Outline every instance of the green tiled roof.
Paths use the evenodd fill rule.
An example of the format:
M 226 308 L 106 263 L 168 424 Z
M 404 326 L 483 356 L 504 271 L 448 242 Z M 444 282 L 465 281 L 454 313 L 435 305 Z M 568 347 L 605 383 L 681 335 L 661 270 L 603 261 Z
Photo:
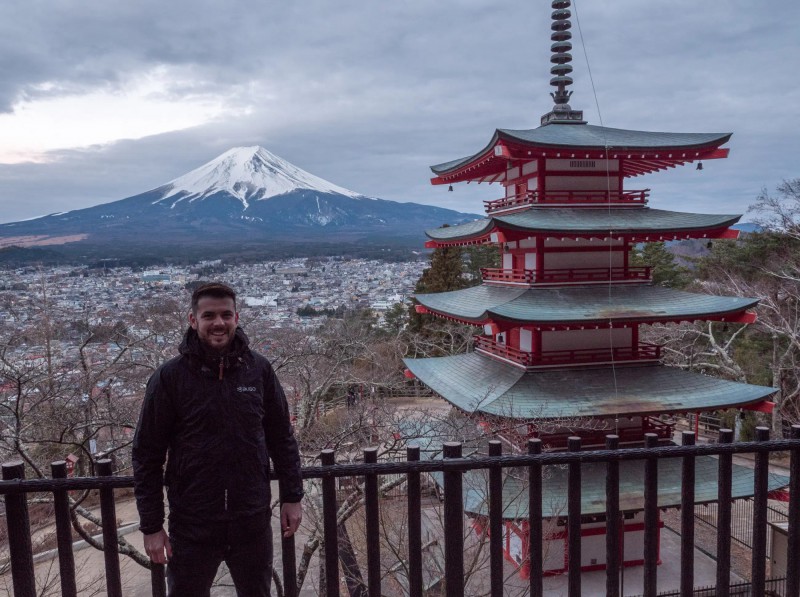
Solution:
M 495 145 L 498 140 L 505 139 L 537 147 L 601 149 L 607 148 L 611 151 L 629 151 L 668 148 L 675 150 L 718 146 L 728 141 L 732 133 L 678 133 L 626 130 L 593 125 L 559 124 L 550 124 L 533 129 L 525 130 L 497 129 L 487 146 L 472 156 L 432 166 L 431 170 L 438 175 L 455 169 L 484 154 Z
M 426 234 L 430 239 L 442 241 L 467 239 L 484 235 L 496 227 L 503 229 L 521 230 L 533 233 L 603 233 L 610 236 L 628 233 L 647 234 L 675 233 L 728 227 L 736 223 L 742 215 L 730 214 L 700 214 L 677 212 L 648 208 L 619 208 L 615 209 L 531 207 L 526 211 L 484 219 L 449 227 L 426 230 Z
M 477 412 L 519 419 L 550 419 L 623 415 L 628 416 L 722 409 L 746 405 L 766 399 L 775 392 L 775 388 L 734 382 L 656 364 L 610 367 L 544 369 L 528 371 L 477 353 L 469 353 L 455 356 L 420 359 L 405 359 L 406 366 L 423 383 L 452 404 L 469 413 Z
M 485 284 L 461 290 L 431 294 L 420 294 L 415 297 L 421 305 L 433 311 L 469 321 L 478 322 L 496 319 L 545 324 L 572 323 L 592 323 L 614 321 L 638 321 L 649 322 L 696 318 L 740 312 L 757 304 L 757 299 L 690 293 L 652 285 L 573 286 L 550 288 L 532 288 L 506 287 Z
M 590 463 L 581 465 L 581 511 L 582 515 L 605 514 L 606 500 L 605 488 L 606 468 L 605 463 Z M 620 466 L 620 509 L 624 511 L 641 511 L 644 507 L 644 461 L 621 461 Z M 546 466 L 542 482 L 543 506 L 543 517 L 565 516 L 567 511 L 567 471 L 564 467 Z M 673 507 L 681 505 L 681 458 L 664 458 L 658 460 L 658 507 Z M 519 474 L 505 474 L 503 485 L 503 517 L 509 519 L 528 518 L 528 480 L 523 471 Z M 712 456 L 700 456 L 696 458 L 695 504 L 716 502 L 718 493 L 718 459 Z M 465 512 L 488 516 L 488 476 L 484 470 L 466 472 L 463 483 Z M 732 497 L 738 499 L 754 496 L 753 469 L 733 464 Z M 789 484 L 789 478 L 781 475 L 769 474 L 769 490 L 784 488 Z

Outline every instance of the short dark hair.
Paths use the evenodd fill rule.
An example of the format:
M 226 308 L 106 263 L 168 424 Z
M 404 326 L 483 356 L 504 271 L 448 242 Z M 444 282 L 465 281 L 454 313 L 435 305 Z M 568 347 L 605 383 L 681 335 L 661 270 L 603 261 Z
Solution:
M 234 309 L 236 306 L 236 292 L 229 286 L 220 282 L 212 282 L 202 284 L 195 289 L 192 295 L 191 304 L 192 311 L 196 313 L 199 300 L 204 297 L 220 298 L 231 298 L 234 303 Z

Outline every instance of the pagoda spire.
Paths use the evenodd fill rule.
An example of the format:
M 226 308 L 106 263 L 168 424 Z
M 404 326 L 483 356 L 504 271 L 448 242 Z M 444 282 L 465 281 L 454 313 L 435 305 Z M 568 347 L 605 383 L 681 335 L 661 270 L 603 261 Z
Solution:
M 551 93 L 555 104 L 552 110 L 541 118 L 541 125 L 553 123 L 580 124 L 585 124 L 582 111 L 572 109 L 568 102 L 573 92 L 567 90 L 567 86 L 572 85 L 573 80 L 569 75 L 573 70 L 571 65 L 572 57 L 570 53 L 572 46 L 571 21 L 570 0 L 553 0 L 552 9 L 551 39 L 553 43 L 551 47 L 552 54 L 551 59 L 552 66 L 550 71 L 553 76 L 550 82 L 551 86 L 556 87 L 556 91 Z

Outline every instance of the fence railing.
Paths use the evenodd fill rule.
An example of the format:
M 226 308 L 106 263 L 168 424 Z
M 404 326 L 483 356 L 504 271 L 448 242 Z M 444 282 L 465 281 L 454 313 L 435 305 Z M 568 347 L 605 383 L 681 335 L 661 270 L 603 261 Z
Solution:
M 362 464 L 336 464 L 334 450 L 322 450 L 320 466 L 303 468 L 303 478 L 321 480 L 321 492 L 312 498 L 321 502 L 324 552 L 323 594 L 331 597 L 340 595 L 339 549 L 337 510 L 337 478 L 355 477 L 363 480 L 365 538 L 379 538 L 381 504 L 379 482 L 384 475 L 406 475 L 405 556 L 409 595 L 423 596 L 422 493 L 422 475 L 435 475 L 440 481 L 443 498 L 444 594 L 450 597 L 465 596 L 464 558 L 465 498 L 463 482 L 464 472 L 481 469 L 488 471 L 488 495 L 489 595 L 503 596 L 503 469 L 528 469 L 527 513 L 530 575 L 527 590 L 531 596 L 543 596 L 543 552 L 543 471 L 552 464 L 567 468 L 567 503 L 563 515 L 570 563 L 567 570 L 569 596 L 581 596 L 581 465 L 601 463 L 606 464 L 606 595 L 619 596 L 620 540 L 620 462 L 644 461 L 643 515 L 644 519 L 643 596 L 656 597 L 659 551 L 658 459 L 676 458 L 681 460 L 680 535 L 680 595 L 694 595 L 695 459 L 711 455 L 718 456 L 718 515 L 716 595 L 732 596 L 730 543 L 733 454 L 754 453 L 752 566 L 749 595 L 766 596 L 766 549 L 769 452 L 790 452 L 788 560 L 785 595 L 800 595 L 800 567 L 793 565 L 800 557 L 800 426 L 793 426 L 791 440 L 770 441 L 768 428 L 757 427 L 757 442 L 733 443 L 733 431 L 721 429 L 719 443 L 696 445 L 693 432 L 683 432 L 683 446 L 659 446 L 657 434 L 646 434 L 644 448 L 619 449 L 617 435 L 607 435 L 605 450 L 582 451 L 580 438 L 570 438 L 567 451 L 542 453 L 542 440 L 529 439 L 527 454 L 503 454 L 500 440 L 489 441 L 489 457 L 463 458 L 461 443 L 444 443 L 441 459 L 420 459 L 420 447 L 408 446 L 406 462 L 377 462 L 377 448 L 365 449 Z M 106 591 L 110 597 L 122 596 L 114 490 L 132 487 L 132 478 L 112 476 L 110 460 L 97 461 L 98 477 L 67 478 L 63 461 L 52 465 L 53 479 L 24 479 L 24 465 L 20 462 L 3 464 L 0 494 L 4 494 L 14 596 L 35 597 L 36 592 L 27 495 L 35 493 L 50 493 L 54 501 L 62 595 L 76 595 L 68 496 L 70 490 L 99 489 L 102 520 L 114 522 L 103 527 Z M 298 596 L 294 537 L 282 541 L 283 582 L 280 595 Z M 381 595 L 381 549 L 367 549 L 367 573 L 362 593 L 371 596 Z M 153 595 L 165 595 L 164 566 L 152 565 L 151 575 Z
M 519 285 L 546 284 L 575 284 L 598 283 L 612 281 L 632 281 L 647 282 L 651 280 L 652 266 L 629 266 L 628 267 L 598 268 L 573 268 L 547 269 L 540 271 L 526 269 L 480 268 L 483 281 Z
M 500 343 L 490 337 L 478 335 L 473 337 L 474 350 L 502 358 L 527 367 L 557 366 L 567 364 L 592 364 L 612 362 L 618 363 L 636 361 L 658 361 L 661 356 L 661 346 L 653 344 L 641 342 L 632 347 L 596 348 L 529 352 Z
M 487 214 L 515 210 L 538 204 L 577 205 L 585 205 L 594 206 L 601 204 L 644 205 L 648 200 L 650 189 L 630 190 L 623 191 L 613 190 L 603 191 L 599 190 L 593 191 L 580 190 L 558 191 L 547 191 L 543 193 L 532 190 L 494 200 L 485 200 L 484 205 Z

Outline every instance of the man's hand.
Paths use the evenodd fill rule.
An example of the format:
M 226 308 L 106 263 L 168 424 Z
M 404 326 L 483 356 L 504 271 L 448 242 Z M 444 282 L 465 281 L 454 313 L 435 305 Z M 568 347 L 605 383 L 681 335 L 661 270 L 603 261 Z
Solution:
M 302 511 L 301 502 L 295 503 L 283 503 L 281 507 L 281 513 L 280 518 L 281 530 L 283 538 L 291 537 L 297 530 L 302 519 Z
M 162 528 L 161 530 L 155 533 L 144 535 L 144 548 L 151 561 L 156 564 L 165 564 L 172 556 L 172 548 L 166 531 Z

